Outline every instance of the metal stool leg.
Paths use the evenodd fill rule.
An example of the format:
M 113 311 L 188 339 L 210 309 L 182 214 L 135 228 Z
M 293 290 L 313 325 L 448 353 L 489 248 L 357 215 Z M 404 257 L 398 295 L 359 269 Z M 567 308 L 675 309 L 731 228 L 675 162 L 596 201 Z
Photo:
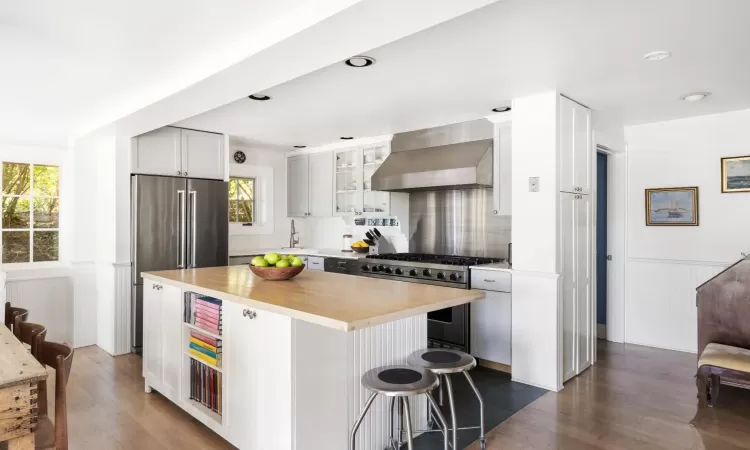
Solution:
M 404 412 L 403 403 L 400 397 L 397 400 L 398 417 L 397 434 L 396 449 L 400 449 L 404 443 L 403 439 L 404 421 Z
M 483 399 L 472 378 L 466 370 L 464 374 L 470 386 L 474 392 L 479 402 L 480 410 L 480 435 L 479 439 L 480 445 L 482 450 L 484 450 L 486 446 L 485 433 L 484 406 Z
M 444 435 L 444 450 L 448 450 L 449 446 L 449 432 L 448 428 L 447 423 L 441 411 L 439 406 L 431 394 L 428 392 L 425 394 L 428 400 L 428 406 L 431 406 L 430 410 L 434 410 L 434 413 L 438 420 Z
M 407 442 L 408 446 L 408 450 L 413 450 L 413 440 L 411 423 L 410 410 L 409 406 L 408 397 L 402 397 L 402 400 L 404 408 L 406 423 Z
M 457 449 L 457 421 L 455 409 L 455 405 L 452 386 L 452 383 L 448 374 L 443 375 L 445 381 L 448 397 L 452 423 L 452 445 L 454 449 Z
M 351 432 L 349 450 L 355 450 L 356 442 L 356 434 L 365 416 L 375 399 L 377 395 L 376 393 L 372 393 L 369 397 L 361 414 L 355 423 Z
M 389 404 L 389 431 L 390 429 L 389 438 L 389 445 L 387 450 L 397 450 L 394 431 L 394 422 L 395 418 L 394 413 L 395 401 L 396 397 L 390 397 Z

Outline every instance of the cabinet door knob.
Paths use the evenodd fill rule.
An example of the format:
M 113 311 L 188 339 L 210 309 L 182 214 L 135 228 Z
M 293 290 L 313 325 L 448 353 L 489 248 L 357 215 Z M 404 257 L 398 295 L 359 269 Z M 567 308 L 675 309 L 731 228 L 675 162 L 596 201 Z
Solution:
M 186 172 L 184 172 L 184 175 L 186 176 L 189 174 Z
M 181 171 L 177 171 L 177 174 L 180 175 L 181 175 Z
M 493 210 L 493 214 L 497 215 L 498 213 L 498 211 L 497 210 Z
M 244 309 L 243 312 L 243 316 L 248 318 L 251 319 L 255 318 L 257 316 L 256 312 L 248 309 Z

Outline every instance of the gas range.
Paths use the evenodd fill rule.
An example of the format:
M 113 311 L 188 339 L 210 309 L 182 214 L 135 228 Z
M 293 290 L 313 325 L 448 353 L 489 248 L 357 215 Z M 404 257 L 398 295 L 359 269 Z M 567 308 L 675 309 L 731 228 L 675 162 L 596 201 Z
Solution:
M 469 289 L 469 266 L 501 262 L 505 261 L 498 258 L 468 257 L 445 255 L 406 253 L 389 253 L 391 254 L 369 255 L 363 260 L 358 261 L 355 273 L 362 276 L 388 279 Z

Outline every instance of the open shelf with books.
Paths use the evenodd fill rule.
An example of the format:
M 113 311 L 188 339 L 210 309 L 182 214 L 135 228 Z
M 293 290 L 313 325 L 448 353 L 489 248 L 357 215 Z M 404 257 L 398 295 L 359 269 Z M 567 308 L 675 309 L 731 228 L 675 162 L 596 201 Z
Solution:
M 184 354 L 183 375 L 183 398 L 187 399 L 189 405 L 209 419 L 218 424 L 222 425 L 224 392 L 226 384 L 222 371 L 223 349 L 223 340 L 222 301 L 211 297 L 191 292 L 184 292 L 183 319 L 183 349 Z

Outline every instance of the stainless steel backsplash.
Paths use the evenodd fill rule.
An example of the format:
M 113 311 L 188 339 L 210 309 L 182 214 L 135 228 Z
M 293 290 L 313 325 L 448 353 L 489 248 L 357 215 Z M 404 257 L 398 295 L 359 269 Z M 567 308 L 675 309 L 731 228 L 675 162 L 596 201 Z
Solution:
M 511 216 L 492 216 L 492 188 L 472 189 L 413 192 L 409 194 L 410 228 L 410 252 L 460 255 L 465 256 L 480 256 L 502 258 L 508 258 L 508 247 L 511 237 Z

